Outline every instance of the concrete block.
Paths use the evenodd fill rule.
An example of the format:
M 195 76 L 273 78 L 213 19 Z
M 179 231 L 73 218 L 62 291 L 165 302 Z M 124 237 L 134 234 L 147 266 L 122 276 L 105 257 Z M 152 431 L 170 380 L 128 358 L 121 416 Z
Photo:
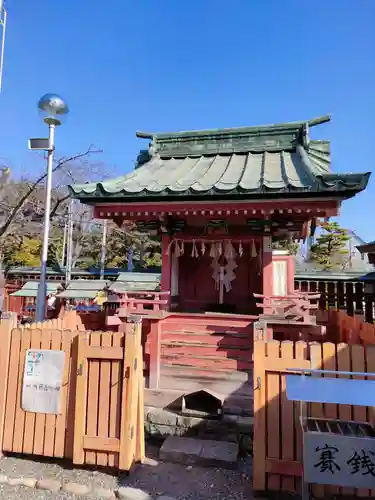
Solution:
M 214 466 L 219 466 L 229 468 L 236 468 L 239 449 L 238 444 L 230 442 L 177 437 L 172 435 L 165 441 L 160 450 L 160 458 L 167 461 L 182 463 L 187 464 L 197 463 L 201 465 Z
M 239 449 L 239 447 L 237 443 L 219 441 L 208 440 L 204 440 L 203 443 L 203 448 L 200 457 L 200 463 L 204 464 L 204 465 L 221 466 L 232 468 L 236 467 Z
M 203 448 L 202 441 L 197 439 L 180 437 L 175 436 L 171 436 L 166 439 L 161 448 L 159 453 L 162 460 L 187 464 L 192 463 L 196 463 L 199 459 Z

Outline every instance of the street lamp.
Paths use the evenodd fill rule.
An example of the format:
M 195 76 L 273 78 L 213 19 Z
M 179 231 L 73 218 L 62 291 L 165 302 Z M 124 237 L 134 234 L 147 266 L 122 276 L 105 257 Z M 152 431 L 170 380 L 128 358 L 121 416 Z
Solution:
M 29 149 L 34 150 L 42 150 L 47 151 L 47 171 L 45 193 L 45 206 L 41 263 L 40 278 L 37 296 L 36 315 L 36 321 L 43 321 L 45 318 L 45 314 L 47 290 L 46 281 L 47 267 L 48 245 L 50 221 L 51 198 L 52 184 L 53 161 L 55 132 L 55 127 L 61 125 L 62 117 L 68 113 L 68 107 L 64 100 L 59 96 L 55 94 L 46 94 L 38 101 L 38 107 L 44 118 L 44 122 L 49 126 L 49 138 L 39 138 L 29 139 Z

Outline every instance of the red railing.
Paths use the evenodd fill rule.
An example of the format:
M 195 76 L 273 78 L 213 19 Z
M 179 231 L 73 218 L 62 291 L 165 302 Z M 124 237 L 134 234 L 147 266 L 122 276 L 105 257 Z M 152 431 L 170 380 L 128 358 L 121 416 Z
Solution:
M 259 302 L 255 305 L 263 310 L 264 315 L 284 320 L 299 321 L 308 324 L 315 324 L 315 317 L 311 314 L 313 310 L 318 310 L 317 300 L 321 297 L 319 293 L 313 293 L 296 291 L 284 297 L 278 296 L 267 296 L 260 294 L 254 294 L 255 299 L 262 299 L 264 302 Z
M 123 318 L 133 314 L 139 314 L 145 316 L 162 316 L 169 310 L 170 298 L 170 291 L 161 292 L 127 291 L 117 295 L 119 296 L 119 301 L 106 304 L 106 312 L 108 316 L 107 321 L 108 326 L 118 322 L 113 318 Z

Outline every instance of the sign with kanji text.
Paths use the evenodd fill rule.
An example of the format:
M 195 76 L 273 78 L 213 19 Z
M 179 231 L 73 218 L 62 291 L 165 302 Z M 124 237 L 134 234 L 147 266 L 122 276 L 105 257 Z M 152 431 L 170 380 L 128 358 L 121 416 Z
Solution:
M 320 433 L 308 432 L 304 434 L 304 478 L 305 482 L 318 484 L 370 489 L 375 488 L 375 438 L 367 437 L 359 437 L 348 435 L 329 433 L 324 432 Z
M 64 351 L 52 350 L 41 350 L 31 349 L 26 351 L 22 395 L 22 409 L 27 412 L 51 414 L 61 414 L 61 392 L 64 369 L 65 355 Z

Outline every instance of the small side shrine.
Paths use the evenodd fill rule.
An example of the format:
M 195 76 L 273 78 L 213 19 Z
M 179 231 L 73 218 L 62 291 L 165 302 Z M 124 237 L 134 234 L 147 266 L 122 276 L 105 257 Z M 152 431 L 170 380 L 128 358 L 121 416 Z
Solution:
M 34 318 L 36 309 L 36 301 L 39 285 L 39 281 L 27 281 L 22 287 L 22 288 L 10 294 L 9 295 L 9 302 L 8 307 L 9 311 L 15 312 L 23 319 L 30 319 Z M 58 292 L 62 290 L 63 288 L 61 283 L 54 281 L 50 281 L 46 283 L 47 287 L 46 288 L 47 316 L 50 317 L 54 312 L 56 308 L 56 301 Z
M 113 219 L 120 227 L 125 220 L 135 221 L 139 229 L 159 235 L 162 243 L 162 262 L 161 291 L 170 293 L 170 307 L 173 311 L 202 313 L 260 314 L 254 293 L 267 297 L 294 293 L 294 276 L 293 259 L 273 259 L 272 241 L 278 239 L 304 239 L 314 233 L 317 219 L 337 216 L 342 202 L 366 188 L 370 173 L 340 174 L 331 172 L 330 144 L 326 140 L 311 140 L 310 129 L 331 119 L 327 116 L 313 120 L 252 127 L 191 131 L 171 133 L 150 133 L 138 132 L 137 136 L 149 141 L 148 149 L 140 151 L 134 171 L 122 177 L 97 183 L 70 186 L 71 194 L 84 203 L 93 205 L 95 218 Z
M 100 311 L 107 298 L 107 291 L 109 284 L 109 282 L 105 280 L 73 280 L 68 284 L 66 289 L 57 295 L 58 298 L 64 302 L 64 306 L 69 308 L 70 307 L 82 312 L 89 312 Z

